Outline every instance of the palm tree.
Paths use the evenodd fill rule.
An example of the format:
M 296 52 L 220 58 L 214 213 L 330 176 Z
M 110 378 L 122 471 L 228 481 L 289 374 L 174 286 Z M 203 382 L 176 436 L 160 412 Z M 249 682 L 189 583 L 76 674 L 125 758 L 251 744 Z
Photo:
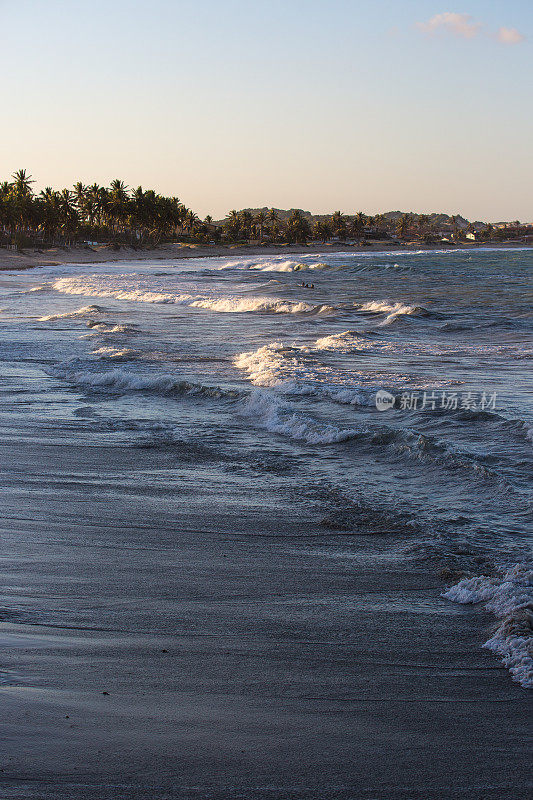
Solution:
M 194 228 L 199 221 L 199 219 L 195 212 L 188 210 L 185 216 L 185 226 L 190 236 Z
M 31 187 L 34 182 L 31 176 L 23 168 L 12 174 L 13 182 L 10 186 L 11 204 L 10 202 L 11 224 L 11 233 L 19 240 L 31 226 L 33 209 L 32 205 L 33 191 Z
M 255 216 L 254 225 L 258 234 L 259 241 L 263 239 L 263 232 L 266 220 L 266 217 L 263 211 L 261 211 Z
M 271 240 L 274 241 L 276 240 L 279 234 L 278 216 L 274 208 L 271 208 L 266 215 L 266 220 L 268 228 L 268 233 Z
M 91 228 L 95 226 L 97 219 L 100 226 L 101 224 L 101 190 L 97 183 L 95 183 L 85 189 L 85 195 L 84 204 L 88 223 Z
M 346 219 L 340 211 L 335 211 L 331 218 L 331 223 L 333 234 L 342 240 L 345 240 L 347 234 Z
M 33 191 L 31 187 L 34 182 L 31 175 L 27 174 L 25 169 L 20 169 L 12 174 L 13 182 L 13 189 L 16 196 L 21 197 L 28 197 L 32 195 Z
M 229 212 L 229 213 L 224 222 L 224 227 L 227 232 L 227 235 L 230 240 L 236 242 L 240 238 L 241 228 L 241 219 L 239 213 L 234 209 Z
M 74 200 L 82 222 L 86 222 L 88 219 L 88 199 L 87 186 L 86 188 L 80 180 L 74 184 L 73 189 Z
M 428 235 L 431 224 L 429 215 L 422 214 L 418 216 L 417 224 L 417 228 L 420 236 Z
M 493 238 L 494 234 L 494 229 L 493 225 L 489 222 L 483 232 L 484 238 L 488 239 L 489 240 Z
M 8 239 L 7 237 L 12 235 L 15 226 L 14 207 L 14 202 L 12 192 L 12 185 L 7 181 L 0 184 L 0 222 L 7 244 Z
M 207 225 L 201 225 L 195 213 L 185 207 L 178 197 L 164 197 L 151 190 L 144 191 L 141 186 L 131 192 L 121 179 L 114 179 L 108 189 L 95 183 L 87 187 L 80 181 L 76 182 L 71 190 L 55 191 L 48 186 L 35 197 L 32 189 L 33 179 L 26 170 L 19 170 L 12 175 L 12 181 L 0 183 L 0 243 L 15 239 L 17 243 L 45 240 L 52 244 L 55 240 L 72 242 L 77 236 L 86 235 L 88 227 L 92 235 L 132 242 L 147 239 L 156 242 L 164 238 L 173 238 L 186 232 L 190 235 L 207 237 L 209 231 Z
M 287 222 L 286 226 L 287 238 L 289 242 L 293 242 L 305 244 L 310 235 L 310 226 L 307 220 L 302 216 L 300 211 L 295 209 L 292 212 Z
M 60 224 L 65 236 L 66 243 L 70 244 L 73 235 L 79 221 L 79 216 L 74 197 L 70 191 L 65 188 L 59 195 L 58 200 L 58 204 L 60 219 Z
M 241 228 L 247 238 L 250 239 L 252 235 L 253 216 L 250 211 L 244 210 L 240 214 Z
M 410 230 L 412 223 L 412 215 L 408 213 L 403 213 L 399 219 L 396 227 L 397 233 L 400 238 L 405 238 Z
M 325 244 L 327 240 L 331 239 L 332 231 L 331 226 L 325 221 L 317 221 L 314 226 L 314 238 L 321 240 Z
M 109 201 L 106 209 L 108 218 L 111 224 L 113 235 L 115 238 L 117 231 L 123 231 L 125 219 L 128 211 L 128 200 L 127 187 L 121 179 L 115 179 L 110 183 L 109 197 Z

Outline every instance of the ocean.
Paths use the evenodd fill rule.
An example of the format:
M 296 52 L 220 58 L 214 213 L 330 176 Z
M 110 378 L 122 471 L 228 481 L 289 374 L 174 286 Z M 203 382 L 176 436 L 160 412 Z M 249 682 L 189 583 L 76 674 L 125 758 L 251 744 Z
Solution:
M 469 645 L 457 670 L 485 669 L 503 694 L 533 687 L 532 601 L 533 420 L 532 251 L 523 248 L 448 251 L 340 253 L 61 265 L 0 274 L 0 425 L 2 444 L 3 631 L 21 637 L 34 630 L 75 631 L 78 650 L 85 636 L 148 637 L 165 653 L 181 637 L 231 636 L 267 650 L 306 640 L 306 668 L 325 644 L 339 652 L 312 691 L 326 698 L 329 677 L 346 700 L 355 682 L 373 682 L 380 627 L 405 633 L 416 616 L 418 633 L 395 660 L 419 663 L 437 629 L 442 637 L 460 620 Z M 213 661 L 198 652 L 192 669 L 199 682 L 256 697 L 260 669 L 244 681 L 243 661 L 261 656 L 241 653 L 239 662 Z M 294 704 L 303 667 L 294 652 L 280 653 L 268 684 Z M 356 679 L 343 654 L 354 629 L 369 662 Z M 11 687 L 27 685 L 37 668 L 18 656 L 4 682 Z M 51 691 L 55 683 L 44 665 L 35 685 Z M 78 664 L 79 686 L 93 686 L 91 669 Z M 409 678 L 386 689 L 400 698 L 409 694 Z M 431 668 L 439 673 L 450 663 L 438 652 Z M 429 694 L 451 693 L 437 677 Z M 112 658 L 104 666 L 110 683 L 115 670 Z M 276 729 L 275 712 L 263 724 Z

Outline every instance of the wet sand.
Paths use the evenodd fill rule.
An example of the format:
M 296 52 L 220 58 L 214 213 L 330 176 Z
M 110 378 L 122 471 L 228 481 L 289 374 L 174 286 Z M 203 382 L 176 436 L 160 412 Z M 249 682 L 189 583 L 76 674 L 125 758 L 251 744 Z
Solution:
M 310 243 L 306 246 L 298 245 L 236 245 L 232 246 L 208 245 L 167 244 L 151 249 L 134 249 L 126 246 L 116 250 L 109 246 L 89 247 L 55 248 L 40 251 L 36 250 L 16 251 L 0 248 L 0 270 L 27 269 L 33 267 L 66 264 L 82 264 L 121 261 L 197 258 L 201 257 L 266 256 L 301 254 L 305 251 L 310 253 L 359 252 L 363 253 L 385 251 L 441 250 L 454 245 L 427 246 L 419 242 L 397 244 L 387 241 L 378 241 L 363 245 L 352 245 L 344 243 L 334 243 L 328 244 Z M 480 244 L 469 244 L 461 243 L 460 248 L 479 248 Z M 505 244 L 487 245 L 501 247 Z
M 1 610 L 1 735 L 0 796 L 9 800 L 67 798 L 98 800 L 156 798 L 310 800 L 371 798 L 375 800 L 518 799 L 530 797 L 531 775 L 528 733 L 532 699 L 480 645 L 492 620 L 470 607 L 457 606 L 438 597 L 442 586 L 432 566 L 405 568 L 405 559 L 395 559 L 395 537 L 334 533 L 321 527 L 314 511 L 271 492 L 255 490 L 244 477 L 207 464 L 193 466 L 169 450 L 77 446 L 46 443 L 47 436 L 14 435 L 0 442 L 2 571 Z

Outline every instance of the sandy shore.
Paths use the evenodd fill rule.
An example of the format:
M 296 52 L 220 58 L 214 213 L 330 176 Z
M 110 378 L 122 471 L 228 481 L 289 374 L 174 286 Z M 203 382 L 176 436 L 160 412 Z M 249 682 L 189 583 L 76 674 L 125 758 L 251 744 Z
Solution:
M 451 604 L 439 597 L 442 585 L 433 569 L 408 568 L 392 557 L 392 537 L 328 534 L 309 510 L 291 516 L 284 505 L 273 506 L 267 487 L 255 498 L 243 479 L 238 515 L 235 511 L 235 477 L 210 469 L 207 475 L 179 459 L 179 451 L 54 445 L 19 437 L 16 444 L 3 440 L 0 455 L 6 475 L 0 524 L 2 537 L 1 720 L 0 796 L 6 800 L 151 800 L 159 798 L 182 800 L 429 800 L 528 799 L 531 779 L 528 740 L 531 698 L 480 644 L 490 621 L 472 608 Z M 157 483 L 159 471 L 182 466 L 183 479 L 168 492 Z
M 230 246 L 213 245 L 209 246 L 174 244 L 169 244 L 151 249 L 136 249 L 124 247 L 116 250 L 109 246 L 104 246 L 97 248 L 82 247 L 70 248 L 55 248 L 41 251 L 31 250 L 20 252 L 0 248 L 0 270 L 24 269 L 41 266 L 51 266 L 69 263 L 97 263 L 115 261 L 170 259 L 178 259 L 206 257 L 260 256 L 301 254 L 305 252 L 323 254 L 338 252 L 350 252 L 409 251 L 443 249 L 443 245 L 436 247 L 415 243 L 396 245 L 386 241 L 382 241 L 363 246 L 338 243 L 330 244 L 255 246 L 242 245 Z M 461 248 L 471 248 L 478 249 L 480 245 L 461 244 Z

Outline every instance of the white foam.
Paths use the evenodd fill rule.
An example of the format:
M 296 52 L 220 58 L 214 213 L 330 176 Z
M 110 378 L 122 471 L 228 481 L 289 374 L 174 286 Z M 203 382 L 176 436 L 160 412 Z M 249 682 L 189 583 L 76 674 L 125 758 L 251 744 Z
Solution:
M 92 354 L 98 356 L 102 358 L 117 359 L 121 359 L 130 358 L 135 355 L 135 351 L 131 349 L 127 348 L 120 349 L 116 348 L 103 346 L 92 351 Z
M 341 353 L 350 353 L 358 350 L 375 348 L 386 349 L 390 348 L 390 343 L 378 342 L 363 337 L 352 331 L 347 331 L 337 334 L 333 334 L 317 339 L 312 348 L 313 350 L 335 351 Z
M 265 272 L 275 272 L 288 273 L 301 271 L 330 269 L 329 265 L 322 262 L 308 263 L 291 260 L 274 259 L 268 260 L 252 260 L 230 261 L 218 268 L 220 270 L 234 269 L 239 268 L 243 270 L 255 270 Z
M 258 312 L 271 313 L 299 313 L 325 310 L 326 306 L 320 307 L 316 307 L 304 302 L 300 302 L 284 300 L 280 298 L 258 297 L 241 298 L 239 297 L 227 297 L 225 298 L 204 299 L 192 301 L 190 306 L 226 313 Z
M 533 570 L 524 564 L 517 564 L 496 577 L 479 576 L 462 580 L 444 592 L 442 596 L 457 603 L 468 604 L 483 603 L 486 610 L 493 612 L 500 621 L 495 633 L 483 646 L 499 655 L 515 681 L 527 688 L 533 688 Z
M 111 298 L 141 303 L 170 304 L 178 304 L 225 313 L 260 312 L 265 313 L 323 313 L 334 309 L 326 305 L 313 305 L 303 301 L 286 300 L 278 297 L 258 296 L 247 297 L 233 296 L 213 296 L 200 293 L 157 291 L 138 284 L 143 283 L 138 275 L 92 275 L 60 278 L 53 285 L 53 289 L 64 294 Z
M 282 262 L 276 262 L 264 264 L 258 264 L 253 267 L 263 272 L 294 272 L 312 270 L 319 270 L 328 269 L 328 265 L 323 263 L 312 263 L 308 264 L 294 261 L 287 260 Z
M 131 329 L 129 326 L 121 324 L 115 324 L 115 325 L 104 323 L 97 323 L 89 326 L 91 330 L 100 333 L 104 333 L 108 334 L 115 333 L 130 333 Z
M 196 384 L 168 375 L 143 376 L 125 369 L 117 368 L 103 372 L 98 372 L 57 368 L 51 371 L 54 376 L 62 378 L 79 386 L 90 389 L 101 389 L 122 392 L 147 392 L 164 396 L 175 394 L 201 395 L 206 397 L 235 399 L 239 396 L 238 392 L 221 388 L 217 386 L 207 386 Z
M 88 320 L 86 324 L 88 328 L 90 328 L 91 333 L 82 336 L 79 338 L 88 338 L 102 335 L 122 333 L 123 334 L 130 334 L 135 332 L 131 325 L 125 324 L 106 322 L 98 322 L 94 320 Z
M 343 405 L 367 405 L 368 401 L 358 386 L 342 385 L 343 378 L 329 367 L 311 359 L 308 364 L 302 357 L 313 353 L 307 347 L 287 346 L 280 342 L 273 342 L 254 351 L 244 352 L 237 355 L 233 362 L 236 367 L 246 372 L 251 383 L 258 387 L 275 389 L 278 393 L 286 395 L 315 396 L 321 398 L 326 398 Z
M 286 348 L 281 342 L 274 342 L 257 349 L 256 351 L 244 352 L 235 357 L 234 364 L 237 368 L 246 371 L 250 380 L 254 385 L 264 387 L 271 387 L 279 385 L 287 379 L 294 379 L 295 372 L 298 368 L 298 361 L 296 357 L 287 358 L 286 354 L 291 352 L 291 348 Z
M 381 326 L 387 325 L 394 321 L 398 316 L 415 314 L 420 309 L 418 307 L 401 303 L 401 302 L 392 303 L 385 301 L 370 301 L 359 306 L 359 310 L 362 311 L 377 313 L 386 313 L 387 317 L 378 324 Z
M 257 390 L 252 392 L 249 398 L 243 402 L 242 408 L 245 415 L 251 418 L 261 427 L 273 433 L 287 436 L 292 439 L 305 441 L 310 444 L 330 444 L 345 441 L 358 435 L 358 431 L 351 429 L 340 429 L 335 426 L 320 422 L 310 417 L 296 413 L 271 392 Z
M 131 284 L 133 276 L 109 276 L 93 275 L 91 276 L 82 276 L 61 278 L 53 283 L 53 289 L 64 294 L 73 295 L 81 295 L 95 297 L 105 297 L 136 302 L 154 303 L 158 304 L 165 303 L 182 303 L 194 298 L 191 294 L 171 294 L 167 292 L 156 292 L 134 287 L 122 288 L 105 285 L 111 280 L 129 278 Z
M 81 316 L 88 314 L 98 313 L 102 310 L 97 306 L 92 305 L 83 307 L 74 311 L 67 312 L 40 317 L 38 321 L 52 321 L 65 318 L 71 318 Z

